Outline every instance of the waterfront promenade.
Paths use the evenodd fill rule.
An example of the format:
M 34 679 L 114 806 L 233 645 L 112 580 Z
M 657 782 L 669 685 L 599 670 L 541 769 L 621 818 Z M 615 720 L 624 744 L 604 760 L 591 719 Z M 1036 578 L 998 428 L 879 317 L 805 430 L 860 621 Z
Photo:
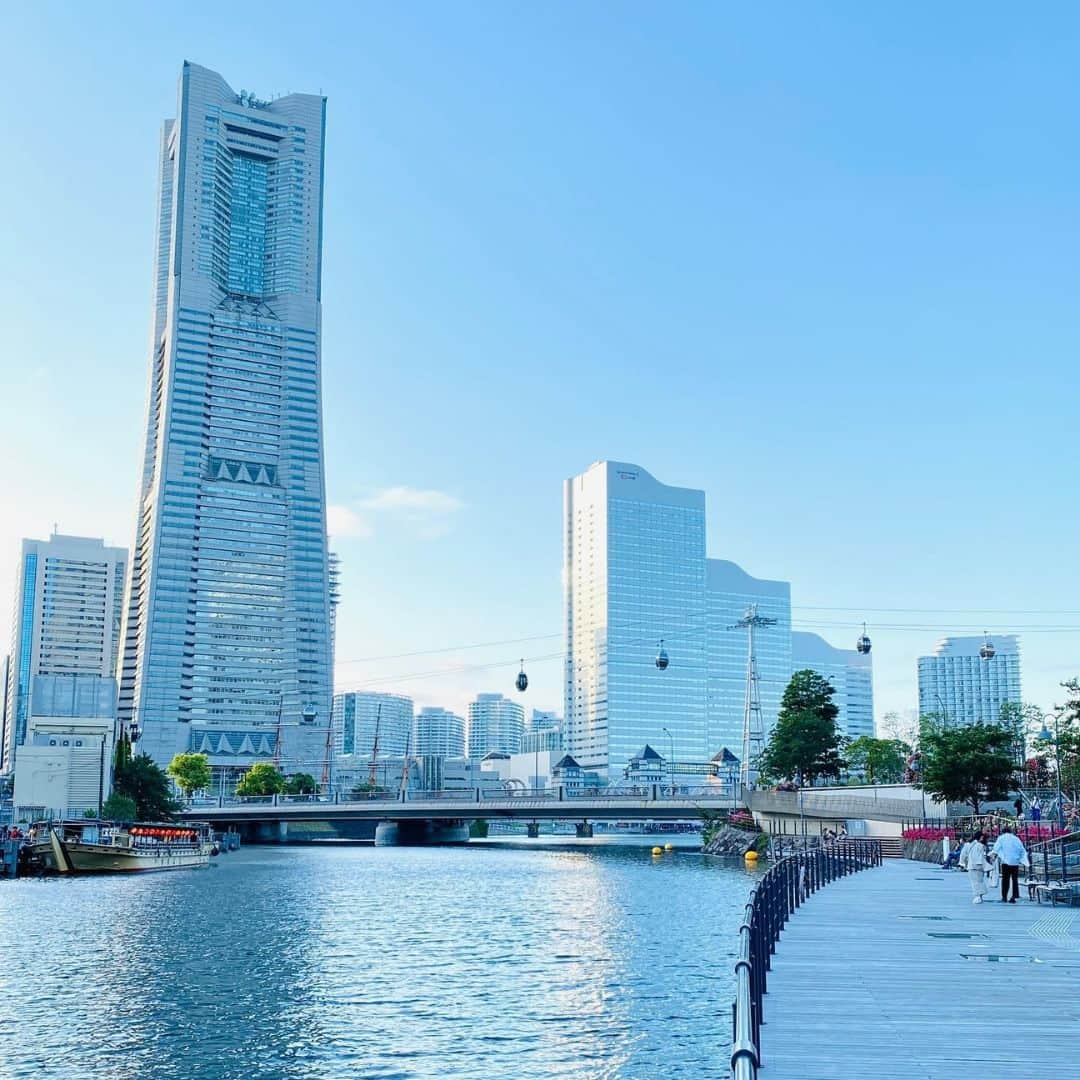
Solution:
M 1001 904 L 995 890 L 982 905 L 973 905 L 966 875 L 907 860 L 889 860 L 882 867 L 843 878 L 816 893 L 793 916 L 778 943 L 766 997 L 762 1076 L 770 1080 L 852 1080 L 871 1076 L 877 1080 L 1007 1080 L 1033 1076 L 1080 1080 L 1080 1062 L 1076 1034 L 1080 1011 L 1080 908 L 1039 906 L 1023 897 L 1017 904 Z

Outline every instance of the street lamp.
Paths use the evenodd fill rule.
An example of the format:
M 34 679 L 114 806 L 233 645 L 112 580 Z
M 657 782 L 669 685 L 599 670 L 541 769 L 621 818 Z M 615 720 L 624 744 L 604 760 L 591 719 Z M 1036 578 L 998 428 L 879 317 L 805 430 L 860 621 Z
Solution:
M 1061 783 L 1060 767 L 1059 721 L 1061 713 L 1051 714 L 1054 722 L 1054 730 L 1052 735 L 1045 722 L 1039 736 L 1041 741 L 1053 743 L 1055 754 L 1055 772 L 1058 825 L 1060 829 L 1064 830 L 1064 812 Z
M 943 724 L 946 729 L 948 728 L 948 712 L 940 695 L 936 692 L 934 692 L 934 696 L 936 699 L 942 712 Z
M 662 729 L 669 739 L 670 754 L 669 763 L 669 772 L 672 796 L 674 796 L 674 741 L 671 732 L 665 726 Z

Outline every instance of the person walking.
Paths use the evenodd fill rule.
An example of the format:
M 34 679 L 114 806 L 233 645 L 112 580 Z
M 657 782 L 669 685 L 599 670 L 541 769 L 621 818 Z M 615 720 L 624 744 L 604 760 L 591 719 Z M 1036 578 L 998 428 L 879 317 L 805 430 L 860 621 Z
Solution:
M 1019 871 L 1021 866 L 1030 866 L 1028 855 L 1023 844 L 1010 825 L 1005 825 L 1001 834 L 993 845 L 992 854 L 998 861 L 1000 868 L 1001 898 L 1002 902 L 1016 903 L 1019 896 Z M 1011 899 L 1008 895 L 1011 883 Z
M 1032 801 L 1030 806 L 1031 820 L 1036 824 L 1040 823 L 1042 812 L 1041 803 L 1037 795 Z
M 975 832 L 967 852 L 966 861 L 966 866 L 971 884 L 974 904 L 981 904 L 987 889 L 985 878 L 988 865 L 983 832 L 980 830 Z

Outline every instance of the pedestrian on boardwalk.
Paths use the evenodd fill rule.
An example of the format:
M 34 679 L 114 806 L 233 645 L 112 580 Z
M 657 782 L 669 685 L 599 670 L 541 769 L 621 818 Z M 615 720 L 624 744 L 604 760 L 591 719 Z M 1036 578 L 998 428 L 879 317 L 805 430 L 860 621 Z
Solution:
M 1007 824 L 993 846 L 992 855 L 999 861 L 1001 880 L 1001 902 L 1017 903 L 1019 895 L 1019 871 L 1021 866 L 1030 867 L 1028 855 L 1021 841 Z M 1008 895 L 1011 883 L 1011 899 Z
M 966 860 L 966 867 L 970 878 L 974 904 L 981 904 L 987 889 L 985 878 L 988 865 L 985 846 L 983 842 L 985 836 L 980 829 L 974 835 L 968 850 Z
M 967 872 L 967 858 L 971 847 L 972 837 L 965 833 L 964 835 L 963 842 L 959 856 L 958 861 L 959 868 L 963 871 Z
M 1041 821 L 1041 815 L 1042 813 L 1041 804 L 1037 795 L 1032 801 L 1030 806 L 1031 818 L 1032 821 L 1037 824 Z

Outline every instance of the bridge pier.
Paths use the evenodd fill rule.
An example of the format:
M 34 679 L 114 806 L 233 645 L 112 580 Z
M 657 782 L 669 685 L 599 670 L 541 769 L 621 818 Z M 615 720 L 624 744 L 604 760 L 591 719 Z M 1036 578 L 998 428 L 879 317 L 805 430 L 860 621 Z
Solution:
M 593 826 L 591 822 L 584 821 L 576 824 L 576 834 L 577 838 L 592 838 L 594 834 Z
M 259 822 L 255 827 L 257 843 L 288 843 L 288 823 L 284 821 Z
M 420 846 L 458 844 L 466 843 L 469 838 L 469 828 L 466 822 L 459 820 L 440 820 L 404 819 L 393 821 L 383 821 L 377 825 L 375 835 L 375 846 Z
M 539 838 L 540 830 L 539 822 L 535 821 L 527 823 L 527 837 L 534 839 Z

